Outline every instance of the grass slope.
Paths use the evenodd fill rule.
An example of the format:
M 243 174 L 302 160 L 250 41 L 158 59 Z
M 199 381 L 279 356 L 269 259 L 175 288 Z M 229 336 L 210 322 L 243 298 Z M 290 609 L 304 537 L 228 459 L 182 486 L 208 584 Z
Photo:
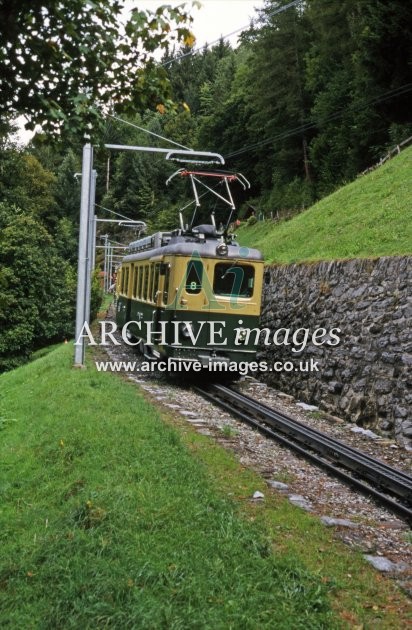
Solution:
M 287 618 L 294 628 L 304 628 L 307 618 L 318 628 L 331 618 L 325 588 L 318 579 L 289 557 L 275 560 L 259 532 L 237 516 L 231 503 L 214 492 L 203 471 L 180 441 L 178 433 L 162 422 L 154 409 L 136 394 L 136 388 L 111 375 L 71 369 L 72 350 L 68 345 L 0 379 L 2 428 L 0 461 L 2 467 L 0 531 L 1 544 L 0 593 L 0 626 L 18 628 L 104 627 L 133 628 L 169 628 L 266 627 L 281 626 Z
M 366 566 L 360 557 L 331 542 L 331 534 L 316 520 L 279 497 L 267 497 L 262 505 L 249 502 L 260 481 L 255 474 L 241 467 L 234 457 L 191 429 L 171 428 L 139 394 L 135 386 L 110 373 L 97 373 L 93 366 L 85 371 L 71 368 L 72 346 L 64 345 L 40 359 L 0 377 L 0 626 L 14 628 L 224 628 L 331 629 L 365 622 L 376 628 L 391 628 L 405 620 L 405 602 L 397 590 Z
M 412 146 L 378 169 L 341 188 L 291 220 L 273 225 L 268 222 L 260 222 L 251 227 L 242 227 L 238 232 L 239 241 L 244 245 L 259 248 L 268 262 L 289 263 L 304 261 L 325 260 L 360 257 L 371 257 L 412 253 Z

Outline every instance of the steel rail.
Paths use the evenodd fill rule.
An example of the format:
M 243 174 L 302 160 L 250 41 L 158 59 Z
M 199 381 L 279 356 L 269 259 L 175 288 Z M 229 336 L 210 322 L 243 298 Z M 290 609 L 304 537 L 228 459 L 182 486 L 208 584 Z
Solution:
M 412 478 L 403 472 L 395 469 L 344 443 L 307 426 L 288 416 L 233 390 L 221 385 L 212 385 L 208 388 L 194 387 L 200 394 L 239 417 L 260 431 L 332 473 L 351 485 L 355 486 L 364 493 L 372 496 L 393 511 L 398 513 L 412 523 L 412 510 L 408 505 L 412 505 Z M 403 503 L 396 501 L 382 492 L 386 492 L 400 499 Z M 373 484 L 373 487 L 364 482 L 361 478 Z M 351 470 L 352 475 L 341 469 Z
M 260 410 L 263 414 L 269 414 L 276 421 L 280 423 L 280 427 L 296 429 L 312 438 L 317 438 L 326 446 L 331 446 L 334 450 L 334 455 L 342 454 L 342 456 L 349 455 L 352 461 L 354 455 L 358 457 L 362 462 L 368 461 L 375 472 L 381 472 L 385 475 L 384 482 L 386 478 L 386 475 L 397 480 L 401 486 L 405 485 L 404 489 L 406 494 L 400 494 L 401 498 L 405 498 L 412 504 L 412 478 L 402 471 L 397 470 L 359 450 L 349 446 L 339 440 L 301 423 L 295 419 L 285 414 L 274 410 L 267 406 L 255 401 L 251 397 L 217 385 L 216 387 L 221 389 L 223 394 L 229 392 L 231 396 L 235 396 L 239 402 L 244 403 L 246 400 L 252 409 Z M 397 494 L 399 489 L 397 485 L 395 491 Z M 374 477 L 371 481 L 378 481 Z M 357 461 L 352 462 L 356 465 Z M 390 488 L 384 488 L 389 491 Z M 357 472 L 356 468 L 353 469 Z

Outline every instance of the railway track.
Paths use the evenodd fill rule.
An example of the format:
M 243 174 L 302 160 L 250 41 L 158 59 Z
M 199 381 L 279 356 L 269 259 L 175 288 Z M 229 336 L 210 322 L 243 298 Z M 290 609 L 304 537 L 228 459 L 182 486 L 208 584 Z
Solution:
M 243 420 L 264 434 L 298 453 L 360 491 L 366 494 L 404 518 L 412 525 L 412 477 L 377 460 L 364 453 L 310 427 L 247 396 L 222 385 L 213 384 L 206 387 L 193 387 L 202 396 Z

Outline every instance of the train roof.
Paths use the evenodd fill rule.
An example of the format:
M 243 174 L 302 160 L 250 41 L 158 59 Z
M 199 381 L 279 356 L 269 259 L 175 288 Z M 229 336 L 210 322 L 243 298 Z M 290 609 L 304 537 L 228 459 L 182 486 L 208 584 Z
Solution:
M 216 258 L 233 260 L 234 259 L 248 261 L 260 261 L 264 258 L 259 250 L 240 246 L 232 235 L 227 236 L 218 232 L 213 225 L 200 225 L 188 232 L 183 232 L 179 229 L 172 232 L 159 232 L 130 243 L 129 248 L 130 253 L 125 256 L 122 262 L 129 262 L 161 256 L 187 256 L 198 255 L 203 258 Z

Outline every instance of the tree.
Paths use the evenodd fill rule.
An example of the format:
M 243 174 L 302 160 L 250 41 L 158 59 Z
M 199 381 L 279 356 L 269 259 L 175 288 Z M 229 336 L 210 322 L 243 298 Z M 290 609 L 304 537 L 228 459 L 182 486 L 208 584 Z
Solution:
M 220 152 L 225 156 L 240 147 L 247 143 L 245 109 L 248 87 L 247 81 L 245 81 L 245 72 L 249 62 L 249 51 L 242 47 L 238 50 L 228 52 L 220 58 L 216 65 L 214 74 L 211 80 L 204 83 L 200 88 L 201 114 L 199 121 L 198 143 L 203 147 Z M 244 166 L 248 166 L 247 172 L 251 175 L 250 165 L 247 160 L 244 164 L 236 162 L 236 168 L 243 170 Z M 233 167 L 233 160 L 229 166 Z
M 28 359 L 33 349 L 72 334 L 74 315 L 74 292 L 73 273 L 68 263 L 57 254 L 51 237 L 42 225 L 31 214 L 0 203 L 0 328 L 2 332 L 0 340 L 0 371 L 11 369 Z
M 81 186 L 79 180 L 75 178 L 76 173 L 81 173 L 81 161 L 70 148 L 66 154 L 61 164 L 58 169 L 56 182 L 54 192 L 56 203 L 56 214 L 60 217 L 65 217 L 77 222 L 79 214 L 80 202 L 80 190 Z
M 0 116 L 23 114 L 29 119 L 26 128 L 33 129 L 36 124 L 41 124 L 45 132 L 60 132 L 65 125 L 80 132 L 100 121 L 102 108 L 109 104 L 117 111 L 125 107 L 131 110 L 154 105 L 167 97 L 168 85 L 165 71 L 153 61 L 152 52 L 159 47 L 166 50 L 170 41 L 183 41 L 191 46 L 195 40 L 186 27 L 188 16 L 181 7 L 162 6 L 153 14 L 133 7 L 125 24 L 121 24 L 123 5 L 119 0 L 48 2 L 44 0 L 15 0 L 15 2 L 0 2 L 0 75 L 2 79 L 2 96 L 0 102 Z
M 335 188 L 338 182 L 352 179 L 359 170 L 358 152 L 359 140 L 362 135 L 370 140 L 368 124 L 359 126 L 355 121 L 356 115 L 353 105 L 357 92 L 354 88 L 354 60 L 357 44 L 352 32 L 350 16 L 355 9 L 355 0 L 344 0 L 340 2 L 330 0 L 326 3 L 316 0 L 312 0 L 308 9 L 308 15 L 312 25 L 314 36 L 307 56 L 306 85 L 313 98 L 311 116 L 317 126 L 317 133 L 310 146 L 311 160 L 317 176 L 318 193 L 322 196 Z
M 0 200 L 7 203 L 9 207 L 19 207 L 31 212 L 43 221 L 53 222 L 55 210 L 55 203 L 53 195 L 53 188 L 55 181 L 54 174 L 45 169 L 33 155 L 21 152 L 13 148 L 0 151 Z
M 164 55 L 163 64 L 166 68 L 172 86 L 173 96 L 176 100 L 185 102 L 189 107 L 191 112 L 195 115 L 198 113 L 200 105 L 200 87 L 206 82 L 210 82 L 214 80 L 217 65 L 219 61 L 231 52 L 231 47 L 221 39 L 219 43 L 209 50 L 205 45 L 203 50 L 196 54 L 192 54 L 190 47 L 186 46 L 177 52 L 173 51 L 172 55 Z
M 377 160 L 391 139 L 391 128 L 400 123 L 412 122 L 410 95 L 410 66 L 412 58 L 412 16 L 410 4 L 395 0 L 384 2 L 380 0 L 327 0 L 310 0 L 307 12 L 313 31 L 312 43 L 307 55 L 306 85 L 313 97 L 312 117 L 317 124 L 317 133 L 310 147 L 310 156 L 318 177 L 318 194 L 322 195 L 331 191 L 340 183 L 354 178 L 356 174 Z M 404 127 L 404 137 L 410 134 L 410 128 Z
M 310 100 L 305 87 L 305 66 L 304 59 L 310 40 L 310 31 L 303 2 L 284 11 L 280 11 L 284 3 L 277 0 L 267 0 L 264 9 L 260 12 L 259 29 L 252 29 L 249 38 L 252 49 L 247 78 L 249 86 L 246 96 L 248 119 L 247 127 L 251 136 L 261 140 L 250 152 L 258 164 L 257 174 L 264 190 L 268 190 L 273 186 L 275 178 L 277 185 L 283 186 L 295 178 L 309 182 L 312 178 L 307 149 L 309 137 L 305 129 L 310 109 Z
M 371 78 L 377 92 L 382 93 L 391 90 L 398 90 L 390 98 L 380 99 L 376 109 L 389 121 L 396 124 L 408 124 L 412 122 L 411 91 L 412 37 L 412 3 L 401 0 L 370 0 L 362 3 L 351 16 L 353 33 L 358 43 L 358 52 L 356 58 L 357 69 L 363 76 L 367 75 Z

